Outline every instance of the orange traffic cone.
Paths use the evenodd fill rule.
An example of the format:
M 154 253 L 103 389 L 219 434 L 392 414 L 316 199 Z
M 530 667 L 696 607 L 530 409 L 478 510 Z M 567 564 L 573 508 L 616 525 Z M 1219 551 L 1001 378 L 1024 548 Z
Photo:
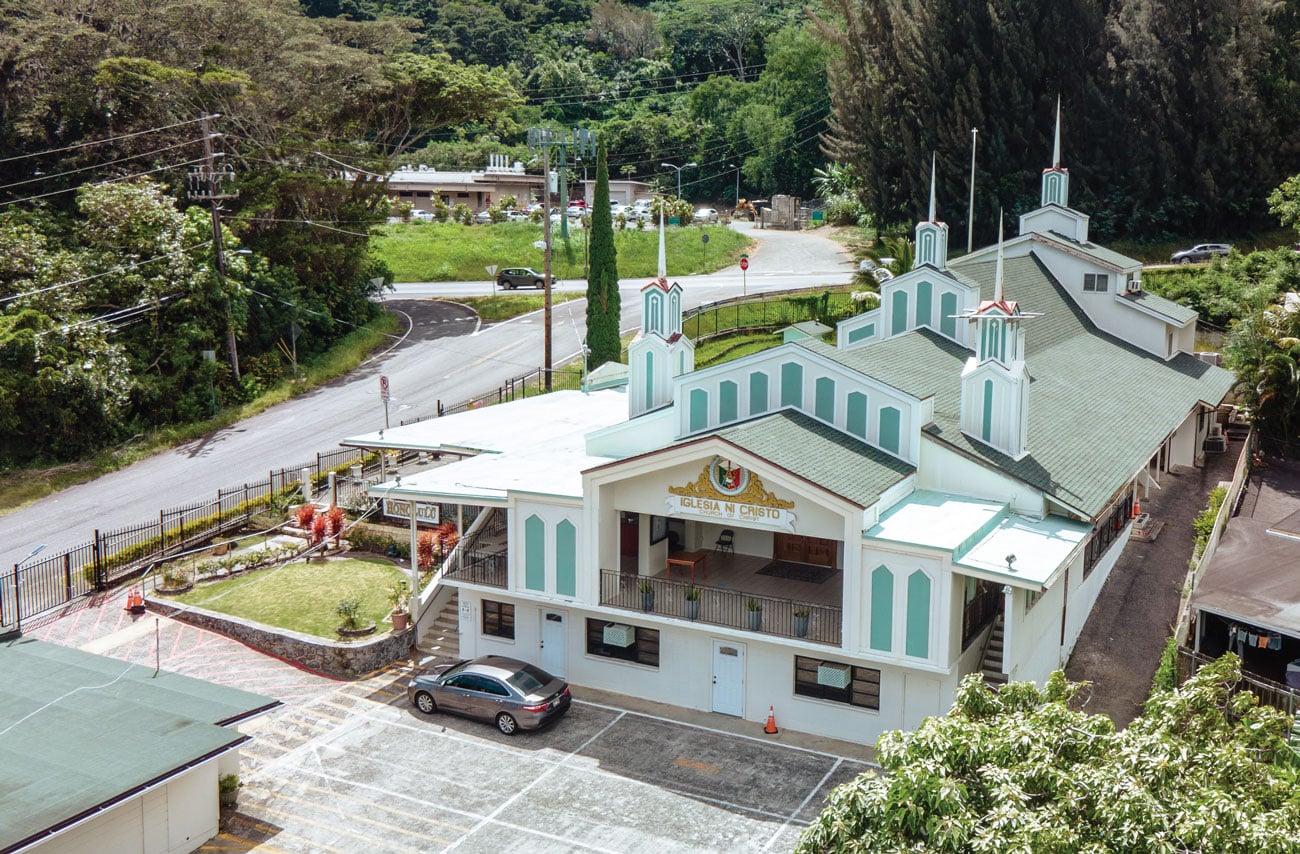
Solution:
M 1137 518 L 1141 513 L 1140 501 L 1135 497 L 1133 504 L 1132 517 Z
M 774 707 L 770 705 L 769 708 L 769 714 L 763 731 L 767 734 L 775 734 L 779 732 L 775 722 L 774 711 Z

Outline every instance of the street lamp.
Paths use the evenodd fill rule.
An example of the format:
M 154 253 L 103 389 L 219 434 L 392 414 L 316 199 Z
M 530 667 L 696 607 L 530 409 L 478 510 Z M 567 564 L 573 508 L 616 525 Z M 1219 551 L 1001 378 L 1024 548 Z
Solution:
M 678 166 L 670 163 L 660 163 L 661 166 L 674 169 L 677 173 L 677 198 L 681 199 L 681 173 L 684 168 L 693 167 L 699 165 L 695 162 L 688 162 L 682 166 Z

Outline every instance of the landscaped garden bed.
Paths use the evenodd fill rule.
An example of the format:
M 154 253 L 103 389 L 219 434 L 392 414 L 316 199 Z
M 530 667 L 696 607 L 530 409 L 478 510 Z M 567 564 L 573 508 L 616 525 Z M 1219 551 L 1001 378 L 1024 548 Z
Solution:
M 174 601 L 264 624 L 332 640 L 337 639 L 340 622 L 337 607 L 342 600 L 356 600 L 359 606 L 357 617 L 363 625 L 370 619 L 381 625 L 391 610 L 388 591 L 395 584 L 408 578 L 407 573 L 389 560 L 376 557 L 348 557 L 297 561 L 200 585 L 189 591 L 169 598 Z

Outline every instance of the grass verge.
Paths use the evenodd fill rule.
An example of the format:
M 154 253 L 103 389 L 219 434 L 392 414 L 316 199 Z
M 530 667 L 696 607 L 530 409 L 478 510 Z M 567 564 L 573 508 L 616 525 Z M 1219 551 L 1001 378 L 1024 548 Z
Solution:
M 64 489 L 125 467 L 143 458 L 181 443 L 199 438 L 264 411 L 295 396 L 309 391 L 356 368 L 369 353 L 391 342 L 390 336 L 398 332 L 400 321 L 395 315 L 385 314 L 373 322 L 342 337 L 331 350 L 300 366 L 297 382 L 287 378 L 273 386 L 253 401 L 223 410 L 211 419 L 184 425 L 170 425 L 137 436 L 125 443 L 78 462 L 51 467 L 12 469 L 0 481 L 0 514 L 14 510 Z
M 480 281 L 489 279 L 486 266 L 526 266 L 541 271 L 544 253 L 533 244 L 542 238 L 542 226 L 525 223 L 502 223 L 490 225 L 466 226 L 450 223 L 416 223 L 387 225 L 376 229 L 372 242 L 379 257 L 389 265 L 396 281 Z M 749 238 L 723 225 L 671 227 L 665 231 L 666 251 L 674 277 L 712 271 L 733 265 L 751 245 Z M 614 232 L 620 277 L 652 277 L 657 273 L 658 231 L 648 228 L 643 231 L 632 229 Z M 585 277 L 585 232 L 574 229 L 567 244 L 553 231 L 552 276 L 567 280 Z
M 288 563 L 275 568 L 201 585 L 186 593 L 172 598 L 185 604 L 327 639 L 338 639 L 336 630 L 342 621 L 335 608 L 342 599 L 356 599 L 361 604 L 357 621 L 374 620 L 378 627 L 389 612 L 388 589 L 393 583 L 407 579 L 406 573 L 386 560 L 375 558 L 346 558 L 337 560 Z
M 467 306 L 475 311 L 484 322 L 498 322 L 531 312 L 541 310 L 544 306 L 544 297 L 541 293 L 521 294 L 511 292 L 492 296 L 476 297 L 439 297 L 443 300 Z M 585 299 L 586 293 L 552 291 L 552 305 L 575 299 Z

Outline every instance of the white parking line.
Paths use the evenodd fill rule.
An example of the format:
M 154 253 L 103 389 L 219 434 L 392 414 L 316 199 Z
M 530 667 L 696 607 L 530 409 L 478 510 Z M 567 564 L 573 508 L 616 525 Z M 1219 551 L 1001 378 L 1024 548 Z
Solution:
M 769 840 L 762 850 L 765 851 L 770 850 L 777 840 L 785 831 L 792 821 L 796 820 L 798 816 L 816 794 L 826 783 L 841 765 L 844 760 L 838 759 L 821 779 L 809 792 L 805 798 Z
M 566 762 L 597 739 L 624 717 L 625 713 L 620 710 L 619 714 L 559 762 L 536 777 L 527 785 L 501 804 L 479 823 L 453 844 L 447 847 L 444 851 L 453 851 L 463 842 L 488 823 L 494 822 L 497 815 L 552 774 Z M 591 850 L 606 850 L 597 848 L 591 846 Z M 610 854 L 618 854 L 612 850 Z

